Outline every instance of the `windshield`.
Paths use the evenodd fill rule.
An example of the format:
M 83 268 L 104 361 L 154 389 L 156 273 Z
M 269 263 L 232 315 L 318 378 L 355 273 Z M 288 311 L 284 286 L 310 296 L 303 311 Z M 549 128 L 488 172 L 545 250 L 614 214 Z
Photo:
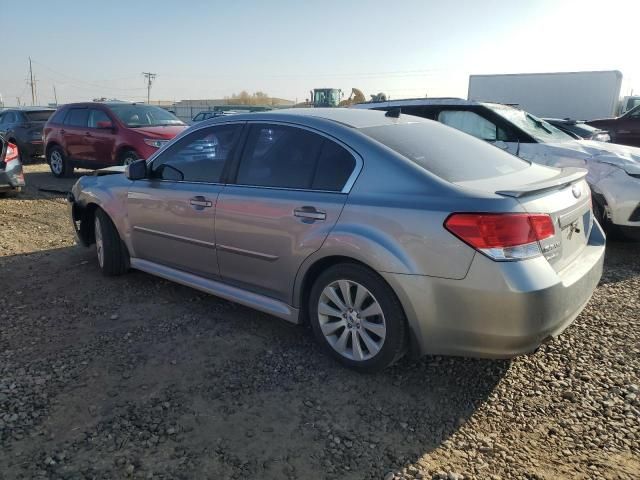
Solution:
M 43 111 L 24 111 L 23 113 L 27 120 L 28 121 L 43 122 L 47 121 L 52 114 L 53 114 L 53 110 L 47 110 Z
M 450 182 L 468 181 L 500 176 L 514 173 L 529 167 L 529 163 L 490 144 L 458 130 L 440 124 L 418 122 L 403 124 L 378 126 L 362 128 L 360 131 L 402 155 L 426 170 Z
M 161 108 L 154 106 L 139 104 L 124 104 L 122 105 L 108 105 L 111 110 L 123 123 L 132 128 L 139 127 L 181 125 L 185 124 L 173 114 Z
M 528 134 L 540 143 L 548 143 L 565 142 L 571 140 L 575 140 L 571 136 L 545 121 L 538 118 L 525 111 L 504 105 L 492 104 L 485 104 L 485 106 Z

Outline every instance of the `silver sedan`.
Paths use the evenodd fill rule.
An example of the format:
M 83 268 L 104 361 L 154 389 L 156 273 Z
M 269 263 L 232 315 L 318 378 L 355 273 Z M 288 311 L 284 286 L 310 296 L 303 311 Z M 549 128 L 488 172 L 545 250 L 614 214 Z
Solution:
M 310 325 L 319 342 L 341 363 L 363 371 L 385 368 L 408 351 L 414 354 L 447 354 L 492 357 L 509 357 L 530 352 L 568 327 L 588 301 L 602 274 L 605 238 L 594 216 L 584 170 L 574 168 L 558 169 L 533 164 L 442 124 L 400 113 L 342 109 L 299 109 L 221 117 L 194 125 L 146 161 L 100 171 L 78 180 L 69 196 L 74 227 L 82 245 L 96 245 L 99 266 L 106 275 L 122 274 L 132 267 L 260 310 L 295 323 Z

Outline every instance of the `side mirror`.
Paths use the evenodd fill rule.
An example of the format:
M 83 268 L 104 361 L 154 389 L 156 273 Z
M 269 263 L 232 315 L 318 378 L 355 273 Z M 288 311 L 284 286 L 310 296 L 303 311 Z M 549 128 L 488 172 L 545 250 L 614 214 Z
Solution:
M 110 121 L 99 121 L 96 123 L 96 127 L 99 129 L 113 129 L 114 127 L 112 122 Z
M 130 164 L 125 167 L 125 176 L 130 180 L 139 180 L 143 179 L 147 177 L 147 165 L 146 160 L 138 160 Z

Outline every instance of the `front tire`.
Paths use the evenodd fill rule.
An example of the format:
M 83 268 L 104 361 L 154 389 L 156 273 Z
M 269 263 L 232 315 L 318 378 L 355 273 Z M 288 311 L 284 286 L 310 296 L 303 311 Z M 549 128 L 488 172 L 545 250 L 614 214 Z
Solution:
M 380 276 L 366 267 L 356 264 L 338 264 L 328 269 L 319 276 L 312 289 L 309 301 L 309 318 L 316 340 L 323 345 L 331 355 L 344 365 L 360 371 L 371 372 L 382 370 L 400 358 L 406 352 L 407 338 L 406 319 L 401 305 L 394 292 Z
M 47 161 L 50 167 L 51 172 L 54 176 L 59 178 L 72 175 L 73 173 L 74 167 L 70 164 L 61 148 L 56 146 L 51 148 L 48 153 L 47 157 Z
M 121 165 L 126 166 L 131 164 L 140 159 L 139 155 L 134 151 L 132 150 L 125 150 L 121 156 Z
M 114 276 L 121 275 L 127 272 L 129 268 L 129 255 L 126 246 L 122 241 L 113 222 L 103 210 L 99 209 L 95 211 L 94 228 L 96 251 L 99 265 L 102 271 L 105 276 Z

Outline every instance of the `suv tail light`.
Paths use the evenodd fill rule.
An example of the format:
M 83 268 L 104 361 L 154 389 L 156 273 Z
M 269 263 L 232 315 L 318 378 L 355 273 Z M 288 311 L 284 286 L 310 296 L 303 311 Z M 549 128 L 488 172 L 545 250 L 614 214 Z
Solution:
M 554 223 L 548 214 L 518 214 L 506 213 L 502 214 L 490 213 L 454 213 L 448 217 L 444 224 L 445 228 L 463 241 L 482 253 L 494 260 L 517 260 L 535 257 L 542 253 L 538 242 L 555 235 Z

